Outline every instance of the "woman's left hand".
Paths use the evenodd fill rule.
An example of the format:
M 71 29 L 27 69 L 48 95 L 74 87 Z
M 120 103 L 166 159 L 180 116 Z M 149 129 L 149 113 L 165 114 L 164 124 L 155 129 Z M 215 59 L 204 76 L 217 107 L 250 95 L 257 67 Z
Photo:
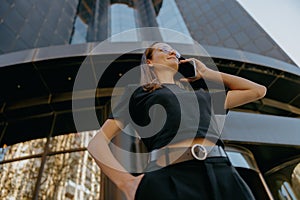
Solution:
M 185 82 L 192 82 L 200 79 L 203 78 L 204 73 L 208 70 L 209 70 L 206 65 L 199 60 L 194 58 L 187 58 L 189 59 L 181 60 L 180 59 L 180 63 L 184 63 L 192 61 L 194 61 L 196 65 L 196 72 L 198 74 L 194 77 L 190 78 L 181 78 L 180 81 Z
M 144 174 L 142 174 L 140 175 L 132 178 L 123 183 L 120 187 L 119 185 L 119 190 L 120 188 L 122 192 L 123 191 L 125 195 L 127 200 L 134 200 L 134 199 L 136 195 L 137 189 L 141 181 L 144 176 Z

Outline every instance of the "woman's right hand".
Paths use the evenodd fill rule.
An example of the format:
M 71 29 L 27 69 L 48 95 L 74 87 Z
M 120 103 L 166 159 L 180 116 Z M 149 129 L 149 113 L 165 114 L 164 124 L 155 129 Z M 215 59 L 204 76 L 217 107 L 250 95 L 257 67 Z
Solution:
M 189 59 L 181 60 L 180 59 L 180 63 L 184 63 L 192 61 L 194 61 L 196 65 L 196 73 L 197 73 L 195 77 L 191 78 L 181 78 L 180 81 L 185 82 L 193 82 L 199 79 L 203 78 L 204 74 L 208 69 L 209 71 L 209 68 L 203 63 L 199 60 L 194 58 L 187 58 Z
M 119 187 L 120 190 L 123 191 L 127 199 L 128 200 L 134 200 L 136 192 L 141 181 L 144 175 L 145 174 L 141 174 L 141 175 L 134 177 L 133 175 L 133 178 L 129 180 L 128 180 L 121 185 Z

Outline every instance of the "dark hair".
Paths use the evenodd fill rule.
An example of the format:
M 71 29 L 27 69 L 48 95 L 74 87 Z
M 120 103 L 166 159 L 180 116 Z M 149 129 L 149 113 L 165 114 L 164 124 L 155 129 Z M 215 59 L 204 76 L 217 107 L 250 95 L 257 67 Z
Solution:
M 144 52 L 141 61 L 141 78 L 140 82 L 143 87 L 144 90 L 150 92 L 151 92 L 157 89 L 162 88 L 161 84 L 158 79 L 153 67 L 148 65 L 147 62 L 148 59 L 152 59 L 153 52 L 154 50 L 153 46 L 160 42 L 153 42 Z

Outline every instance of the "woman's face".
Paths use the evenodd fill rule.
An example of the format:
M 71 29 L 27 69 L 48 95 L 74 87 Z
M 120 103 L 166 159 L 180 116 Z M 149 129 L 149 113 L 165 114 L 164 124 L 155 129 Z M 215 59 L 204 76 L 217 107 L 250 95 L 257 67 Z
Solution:
M 178 65 L 179 61 L 178 60 L 179 56 L 180 56 L 178 52 L 171 47 L 170 45 L 163 43 L 157 43 L 152 46 L 153 49 L 152 54 L 152 58 L 147 60 L 148 64 L 153 65 L 153 66 L 158 68 L 159 67 L 161 68 L 166 67 L 170 67 L 175 70 L 177 71 L 178 69 Z

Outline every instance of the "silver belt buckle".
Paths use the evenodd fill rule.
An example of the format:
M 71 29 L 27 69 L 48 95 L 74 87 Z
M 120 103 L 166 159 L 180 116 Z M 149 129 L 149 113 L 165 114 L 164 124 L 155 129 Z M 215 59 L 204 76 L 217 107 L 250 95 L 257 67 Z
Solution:
M 203 145 L 199 144 L 194 144 L 191 149 L 191 152 L 194 158 L 198 160 L 205 160 L 208 154 L 207 150 L 206 149 Z

